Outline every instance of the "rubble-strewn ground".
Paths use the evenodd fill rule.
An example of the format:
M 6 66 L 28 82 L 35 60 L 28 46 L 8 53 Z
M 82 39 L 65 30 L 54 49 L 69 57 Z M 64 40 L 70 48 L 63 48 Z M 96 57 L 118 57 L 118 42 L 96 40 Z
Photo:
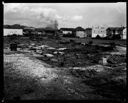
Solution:
M 73 100 L 79 100 L 83 99 L 85 100 L 89 99 L 98 100 L 107 100 L 111 99 L 124 101 L 126 98 L 126 48 L 124 47 L 118 46 L 114 49 L 109 46 L 105 47 L 106 46 L 92 45 L 81 45 L 80 43 L 68 42 L 62 42 L 55 40 L 46 40 L 37 42 L 33 42 L 28 40 L 24 40 L 25 43 L 18 48 L 18 51 L 10 51 L 9 48 L 4 48 L 4 84 L 5 99 L 9 99 L 34 100 L 50 99 Z M 107 58 L 105 62 L 101 61 L 103 57 Z M 4 47 L 8 47 L 8 43 L 4 43 Z M 41 45 L 42 49 L 39 49 Z M 22 42 L 19 40 L 20 44 Z
M 10 99 L 14 99 L 19 97 L 21 99 L 44 99 L 89 99 L 93 98 L 96 99 L 100 98 L 102 99 L 104 97 L 100 96 L 91 94 L 91 96 L 88 95 L 87 97 L 78 92 L 80 91 L 79 90 L 77 91 L 74 89 L 82 89 L 80 85 L 79 87 L 78 81 L 79 83 L 80 81 L 76 79 L 74 81 L 74 77 L 73 77 L 66 73 L 66 70 L 61 70 L 61 68 L 53 68 L 47 67 L 47 65 L 34 58 L 30 58 L 26 56 L 28 55 L 19 54 L 15 53 L 17 54 L 4 55 L 4 65 L 5 71 L 4 69 L 5 87 L 5 98 Z M 92 91 L 92 89 L 87 86 L 83 86 L 87 88 L 86 89 L 84 88 L 86 92 L 85 93 Z M 73 87 L 76 86 L 77 88 Z M 64 72 L 65 74 L 62 73 Z

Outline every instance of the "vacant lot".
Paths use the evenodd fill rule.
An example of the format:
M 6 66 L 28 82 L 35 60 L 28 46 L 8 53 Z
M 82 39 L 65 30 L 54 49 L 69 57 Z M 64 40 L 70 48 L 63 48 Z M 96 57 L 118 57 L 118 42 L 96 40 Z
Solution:
M 114 48 L 110 46 L 99 46 L 99 44 L 105 44 L 113 41 L 97 40 L 92 39 L 95 45 L 87 44 L 91 39 L 63 38 L 56 40 L 57 39 L 44 38 L 40 40 L 32 40 L 26 37 L 22 37 L 11 40 L 8 38 L 4 38 L 4 75 L 5 87 L 4 85 L 5 98 L 9 100 L 11 99 L 32 100 L 32 99 L 37 100 L 47 99 L 76 100 L 86 100 L 90 99 L 97 100 L 118 100 L 125 101 L 126 97 L 126 48 L 117 46 Z M 13 41 L 17 41 L 20 46 L 18 51 L 10 51 L 8 47 Z M 125 41 L 116 41 L 115 40 L 116 44 L 126 45 Z M 104 65 L 102 61 L 102 57 L 107 58 L 107 64 Z M 38 52 L 40 46 L 45 47 L 44 46 L 48 46 L 40 50 L 42 53 Z M 84 45 L 78 42 L 83 42 L 88 45 Z M 70 41 L 70 39 L 74 40 L 76 41 Z M 57 51 L 60 54 L 56 54 Z
M 117 45 L 126 46 L 126 40 L 104 40 L 100 39 L 102 40 L 97 39 L 85 38 L 68 38 L 64 37 L 66 38 L 63 37 L 64 40 L 70 40 L 71 39 L 76 41 L 79 42 L 85 43 L 91 40 L 92 40 L 94 44 L 104 44 L 112 42 L 115 42 Z
M 84 39 L 78 38 L 71 38 L 61 37 L 61 40 L 66 41 L 75 40 L 77 42 L 88 43 L 89 41 L 93 41 L 94 44 L 104 44 L 112 42 L 114 42 L 119 45 L 124 46 L 126 46 L 126 40 L 113 40 L 115 41 L 111 40 L 102 40 L 87 38 L 82 38 Z M 17 37 L 16 40 L 17 41 L 20 43 L 26 44 L 35 43 L 42 44 L 46 44 L 54 47 L 55 46 L 60 45 L 58 44 L 57 44 L 59 40 L 49 39 L 45 39 L 39 40 L 35 41 L 37 40 L 34 41 L 30 39 L 28 38 L 30 37 Z M 6 46 L 10 46 L 8 44 L 14 41 L 12 39 L 11 41 L 8 37 L 4 37 L 4 45 Z

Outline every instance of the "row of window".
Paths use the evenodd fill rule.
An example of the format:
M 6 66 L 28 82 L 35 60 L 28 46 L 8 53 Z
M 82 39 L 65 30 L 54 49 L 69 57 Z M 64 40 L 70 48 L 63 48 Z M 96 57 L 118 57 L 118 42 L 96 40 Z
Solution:
M 93 33 L 106 33 L 106 31 L 101 31 L 93 30 Z

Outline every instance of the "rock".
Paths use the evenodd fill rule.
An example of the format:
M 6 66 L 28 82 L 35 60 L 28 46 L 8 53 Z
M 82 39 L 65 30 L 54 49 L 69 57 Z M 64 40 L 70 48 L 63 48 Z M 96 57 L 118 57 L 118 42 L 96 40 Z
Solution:
M 35 43 L 33 43 L 29 45 L 34 46 L 35 46 Z
M 37 48 L 36 53 L 41 54 L 42 52 L 43 51 L 38 49 Z
M 42 46 L 38 46 L 38 48 L 42 49 L 50 47 L 46 45 L 40 45 Z
M 65 53 L 63 52 L 59 52 L 59 54 L 63 55 Z
M 54 52 L 53 53 L 53 54 L 57 54 L 64 55 L 64 52 L 60 52 L 56 51 Z
M 50 50 L 55 50 L 55 48 L 51 47 L 46 48 Z
M 52 53 L 54 54 L 58 54 L 58 52 L 56 51 L 54 52 Z
M 122 63 L 126 61 L 126 57 L 124 55 L 120 55 L 114 54 L 116 55 L 110 55 L 107 61 L 107 62 L 111 64 L 115 64 Z
M 52 58 L 51 61 L 56 62 L 58 62 L 58 60 L 54 58 Z
M 55 55 L 49 54 L 43 54 L 48 57 L 53 57 Z
M 60 48 L 57 50 L 64 50 L 68 48 L 66 48 Z
M 116 46 L 116 49 L 122 54 L 126 54 L 126 47 Z

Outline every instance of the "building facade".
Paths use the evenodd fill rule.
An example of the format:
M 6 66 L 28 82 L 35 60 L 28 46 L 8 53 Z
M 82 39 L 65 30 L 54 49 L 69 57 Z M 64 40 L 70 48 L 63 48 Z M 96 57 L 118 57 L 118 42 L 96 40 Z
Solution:
M 119 39 L 123 38 L 123 33 L 124 27 L 111 27 L 107 28 L 106 32 L 107 30 L 107 37 L 111 39 L 111 38 L 115 38 Z
M 10 29 L 4 28 L 4 36 L 16 34 L 17 35 L 23 35 L 23 29 Z
M 62 36 L 67 37 L 75 37 L 75 29 L 73 28 L 60 28 L 59 32 L 61 32 Z
M 85 32 L 87 35 L 87 37 L 92 37 L 92 28 L 87 28 L 86 27 Z
M 126 39 L 126 34 L 127 36 L 126 32 L 127 33 L 126 27 L 123 31 L 123 35 L 122 39 Z
M 78 27 L 75 29 L 76 37 L 83 38 L 87 37 L 87 35 L 85 31 L 82 27 Z
M 101 37 L 106 37 L 106 29 L 108 28 L 101 26 L 94 26 L 96 27 L 92 27 L 92 37 L 94 38 L 98 35 Z
M 60 30 L 64 35 L 69 34 L 73 34 L 74 32 L 74 28 L 60 28 Z

